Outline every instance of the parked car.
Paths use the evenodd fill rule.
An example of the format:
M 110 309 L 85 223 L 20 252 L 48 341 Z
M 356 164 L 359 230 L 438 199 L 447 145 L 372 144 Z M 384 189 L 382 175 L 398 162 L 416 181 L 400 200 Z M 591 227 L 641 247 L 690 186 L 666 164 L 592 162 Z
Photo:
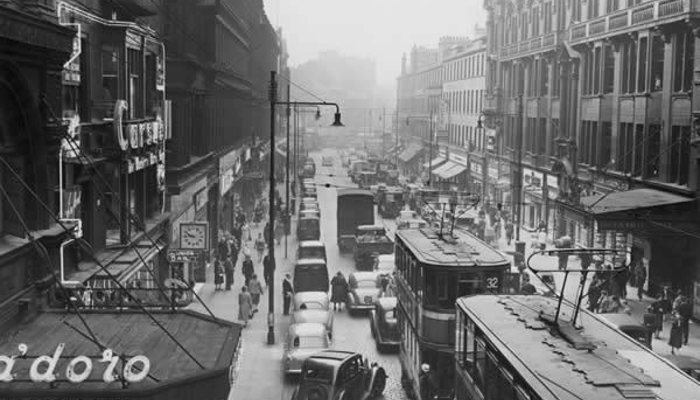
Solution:
M 375 303 L 375 308 L 370 311 L 370 322 L 372 335 L 375 340 L 378 352 L 384 351 L 389 349 L 398 350 L 400 342 L 400 333 L 398 327 L 396 315 L 397 297 L 381 297 Z
M 329 276 L 327 266 L 325 260 L 321 259 L 302 259 L 297 261 L 294 268 L 293 283 L 294 292 L 297 294 L 304 292 L 320 292 L 327 293 L 330 285 L 329 280 Z
M 329 309 L 326 309 L 323 299 L 313 301 L 309 300 L 299 303 L 299 305 L 306 304 L 307 309 L 301 309 L 295 310 L 292 314 L 291 323 L 297 324 L 310 323 L 317 323 L 322 325 L 327 329 L 329 338 L 333 338 L 333 324 L 334 318 Z
M 355 272 L 350 274 L 348 281 L 350 289 L 348 294 L 347 307 L 350 313 L 361 310 L 369 310 L 373 308 L 376 300 L 380 297 L 381 291 L 381 287 L 378 272 Z
M 298 246 L 297 253 L 297 260 L 304 259 L 322 259 L 327 262 L 327 258 L 325 244 L 320 241 L 301 241 Z
M 322 160 L 322 166 L 327 167 L 331 167 L 334 165 L 334 161 L 333 157 L 323 157 Z
M 294 323 L 289 326 L 287 336 L 284 347 L 283 364 L 285 374 L 301 374 L 303 362 L 310 356 L 321 351 L 329 348 L 331 341 L 329 334 L 324 325 L 317 323 Z
M 293 297 L 293 303 L 294 311 L 317 310 L 328 311 L 330 303 L 328 295 L 326 292 L 318 291 L 307 291 L 303 292 L 295 293 Z
M 361 354 L 353 352 L 334 350 L 325 350 L 308 357 L 303 363 L 299 385 L 295 390 L 292 396 L 292 400 L 368 400 L 380 397 L 383 393 L 387 378 L 385 370 L 376 363 L 369 363 Z

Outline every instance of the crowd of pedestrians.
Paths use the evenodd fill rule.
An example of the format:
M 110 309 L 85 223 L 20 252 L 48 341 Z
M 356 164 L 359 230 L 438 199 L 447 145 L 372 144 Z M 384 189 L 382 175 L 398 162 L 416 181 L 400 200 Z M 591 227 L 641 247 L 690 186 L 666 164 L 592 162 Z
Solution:
M 275 250 L 268 248 L 269 228 L 269 220 L 265 225 L 263 231 L 254 236 L 252 231 L 265 221 L 266 209 L 265 201 L 259 201 L 254 208 L 252 219 L 248 218 L 241 208 L 237 208 L 233 220 L 233 228 L 229 231 L 220 232 L 216 253 L 213 263 L 214 269 L 214 291 L 230 291 L 234 284 L 234 275 L 239 256 L 243 258 L 241 265 L 241 270 L 244 280 L 238 298 L 238 318 L 246 327 L 248 322 L 258 311 L 258 306 L 266 288 L 270 285 L 275 269 L 268 252 Z M 284 229 L 277 228 L 282 224 L 278 222 L 275 227 L 275 237 L 280 232 L 284 233 Z M 260 281 L 256 272 L 262 269 L 264 284 Z M 276 207 L 281 210 L 279 193 L 277 196 L 277 202 Z M 277 239 L 275 243 L 279 244 L 281 240 Z M 285 294 L 285 305 L 288 300 Z M 255 251 L 256 257 L 252 256 Z M 288 306 L 284 309 L 288 311 Z

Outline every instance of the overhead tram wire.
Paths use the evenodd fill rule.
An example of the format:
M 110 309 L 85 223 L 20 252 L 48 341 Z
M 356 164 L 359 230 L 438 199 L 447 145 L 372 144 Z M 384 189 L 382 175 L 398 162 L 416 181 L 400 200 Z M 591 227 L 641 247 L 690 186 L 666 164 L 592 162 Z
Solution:
M 120 206 L 126 205 L 117 191 L 115 191 L 90 158 L 83 154 L 75 140 L 66 133 L 63 134 L 64 138 L 74 152 L 85 160 L 108 190 L 116 194 L 115 197 Z M 154 279 L 154 282 L 165 299 L 170 299 L 170 297 L 166 292 L 158 280 L 154 272 L 148 265 L 138 248 L 136 239 L 127 244 L 126 248 L 134 250 L 144 267 Z M 145 223 L 139 220 L 138 216 L 133 214 L 129 213 L 130 218 L 135 225 L 143 231 L 143 236 L 149 240 L 159 253 L 163 250 L 153 238 L 148 234 Z M 196 292 L 189 283 L 185 282 L 187 288 L 202 305 L 217 324 L 221 325 L 221 321 L 215 316 L 213 312 L 203 300 Z M 94 185 L 97 192 L 105 203 L 108 204 L 106 194 L 102 189 Z M 51 107 L 44 97 L 42 98 L 48 110 L 55 120 L 56 116 Z M 107 209 L 113 214 L 112 210 L 108 207 Z
M 82 238 L 76 238 L 73 230 L 67 227 L 63 222 L 38 195 L 11 166 L 4 157 L 0 154 L 0 161 L 12 174 L 19 182 L 35 199 L 49 215 L 52 219 L 56 220 L 58 224 L 66 232 L 73 235 L 75 241 L 81 244 L 96 264 L 138 307 L 193 361 L 202 369 L 206 369 L 172 334 L 164 325 L 159 321 L 142 305 L 140 301 L 133 296 L 114 276 L 92 252 L 90 244 Z
M 45 246 L 34 238 L 23 217 L 19 212 L 4 187 L 0 185 L 0 191 L 6 202 L 16 216 L 25 234 L 30 242 L 41 256 L 46 261 L 45 266 L 50 276 L 55 276 L 55 271 L 52 260 Z M 60 279 L 57 279 L 58 286 L 68 305 L 69 309 L 73 310 L 87 331 L 87 335 L 68 322 L 64 320 L 63 323 L 97 346 L 100 351 L 104 351 L 108 347 L 99 340 L 76 305 L 71 301 L 68 293 Z M 156 382 L 160 381 L 150 373 L 147 376 Z M 117 352 L 121 359 L 125 354 Z M 140 370 L 142 369 L 136 366 L 136 369 Z
M 3 185 L 0 185 L 0 193 L 18 219 L 24 233 L 41 257 L 45 259 L 46 263 L 43 263 L 49 273 L 49 275 L 55 277 L 55 269 L 51 258 L 45 246 L 35 239 L 31 231 L 26 224 L 26 222 L 21 214 L 17 209 Z M 100 343 L 95 334 L 90 327 L 84 317 L 80 312 L 78 308 L 70 299 L 69 294 L 60 280 L 59 278 L 57 281 L 62 294 L 69 306 L 76 314 L 94 341 Z M 100 351 L 104 350 L 104 348 L 100 346 Z

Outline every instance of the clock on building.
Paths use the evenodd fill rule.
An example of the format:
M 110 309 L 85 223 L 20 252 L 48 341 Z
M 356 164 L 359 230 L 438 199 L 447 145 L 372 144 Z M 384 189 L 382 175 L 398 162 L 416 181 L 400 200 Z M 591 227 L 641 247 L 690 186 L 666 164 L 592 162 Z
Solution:
M 208 248 L 208 223 L 204 222 L 190 222 L 188 223 L 180 223 L 180 249 L 205 250 Z

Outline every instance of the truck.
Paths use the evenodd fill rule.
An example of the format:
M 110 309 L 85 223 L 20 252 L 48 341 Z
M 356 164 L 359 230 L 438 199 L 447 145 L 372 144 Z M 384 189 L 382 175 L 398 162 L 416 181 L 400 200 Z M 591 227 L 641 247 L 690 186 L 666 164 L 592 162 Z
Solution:
M 337 240 L 338 246 L 341 251 L 348 251 L 354 249 L 355 243 L 355 236 L 357 227 L 363 225 L 370 225 L 374 224 L 374 206 L 373 202 L 374 198 L 372 192 L 368 190 L 347 188 L 349 189 L 339 189 L 337 197 Z
M 378 225 L 361 225 L 356 228 L 355 239 L 354 258 L 357 270 L 362 271 L 372 271 L 374 263 L 374 256 L 382 254 L 392 254 L 394 251 L 394 241 L 387 233 L 385 227 Z

